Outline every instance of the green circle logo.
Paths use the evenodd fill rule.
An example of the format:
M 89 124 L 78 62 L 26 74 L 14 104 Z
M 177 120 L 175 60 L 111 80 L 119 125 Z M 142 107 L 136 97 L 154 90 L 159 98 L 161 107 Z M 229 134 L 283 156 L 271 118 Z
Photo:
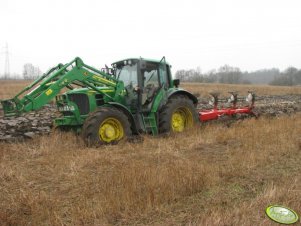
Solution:
M 284 224 L 292 224 L 297 222 L 299 218 L 299 217 L 297 213 L 291 209 L 283 206 L 277 205 L 271 205 L 266 208 L 266 213 L 268 217 L 276 222 Z

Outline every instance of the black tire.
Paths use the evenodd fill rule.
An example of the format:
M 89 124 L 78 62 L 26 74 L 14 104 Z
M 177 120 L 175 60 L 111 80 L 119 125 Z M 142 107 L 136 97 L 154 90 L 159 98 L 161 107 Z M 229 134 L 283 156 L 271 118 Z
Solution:
M 91 113 L 85 121 L 83 126 L 82 135 L 83 138 L 85 142 L 88 146 L 93 146 L 97 147 L 102 145 L 105 144 L 116 144 L 121 140 L 125 139 L 131 135 L 131 128 L 130 123 L 127 116 L 121 111 L 115 108 L 111 107 L 102 107 Z M 109 119 L 113 119 L 119 122 L 121 127 L 122 127 L 123 133 L 123 134 L 122 138 L 108 141 L 109 140 L 102 139 L 100 128 L 105 121 L 106 123 L 106 120 L 111 120 Z
M 175 96 L 170 98 L 166 104 L 167 105 L 163 106 L 159 113 L 159 133 L 162 134 L 166 133 L 175 132 L 177 132 L 173 130 L 172 121 L 172 115 L 177 111 L 183 109 L 188 109 L 184 111 L 187 111 L 190 116 L 191 113 L 191 121 L 193 122 L 188 123 L 184 123 L 187 125 L 184 125 L 185 129 L 193 126 L 199 122 L 198 117 L 195 106 L 194 105 L 191 99 L 190 100 L 187 96 L 181 95 L 177 95 Z

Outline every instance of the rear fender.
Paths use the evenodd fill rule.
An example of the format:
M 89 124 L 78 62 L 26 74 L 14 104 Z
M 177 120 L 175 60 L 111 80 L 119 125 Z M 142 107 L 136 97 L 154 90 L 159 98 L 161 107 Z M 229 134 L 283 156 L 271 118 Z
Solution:
M 168 94 L 168 99 L 169 99 L 177 95 L 181 95 L 186 96 L 190 99 L 191 99 L 194 105 L 197 106 L 198 100 L 196 96 L 189 92 L 185 90 L 174 90 Z

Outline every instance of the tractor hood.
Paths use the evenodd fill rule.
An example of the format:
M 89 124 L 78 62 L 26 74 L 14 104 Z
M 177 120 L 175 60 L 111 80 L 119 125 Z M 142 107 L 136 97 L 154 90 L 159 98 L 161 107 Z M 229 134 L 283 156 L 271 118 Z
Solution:
M 96 93 L 96 91 L 92 89 L 88 88 L 76 88 L 68 91 L 64 93 L 67 94 L 73 94 L 77 93 L 88 94 Z M 97 87 L 99 90 L 105 93 L 109 93 L 114 92 L 114 88 L 106 87 Z

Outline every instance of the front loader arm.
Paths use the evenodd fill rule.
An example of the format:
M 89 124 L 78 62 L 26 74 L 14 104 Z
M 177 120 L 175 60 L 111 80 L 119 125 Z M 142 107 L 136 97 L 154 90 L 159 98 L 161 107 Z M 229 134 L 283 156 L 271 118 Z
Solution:
M 123 87 L 123 83 L 111 76 L 90 66 L 84 64 L 82 60 L 78 57 L 69 63 L 64 65 L 60 64 L 57 67 L 53 68 L 20 92 L 12 99 L 4 100 L 1 101 L 5 116 L 9 116 L 20 115 L 21 113 L 40 109 L 42 107 L 53 99 L 65 87 L 70 88 L 72 83 L 76 84 L 80 84 L 84 87 L 88 87 L 104 95 L 108 96 L 96 87 L 102 86 L 106 86 L 115 88 L 119 87 Z

